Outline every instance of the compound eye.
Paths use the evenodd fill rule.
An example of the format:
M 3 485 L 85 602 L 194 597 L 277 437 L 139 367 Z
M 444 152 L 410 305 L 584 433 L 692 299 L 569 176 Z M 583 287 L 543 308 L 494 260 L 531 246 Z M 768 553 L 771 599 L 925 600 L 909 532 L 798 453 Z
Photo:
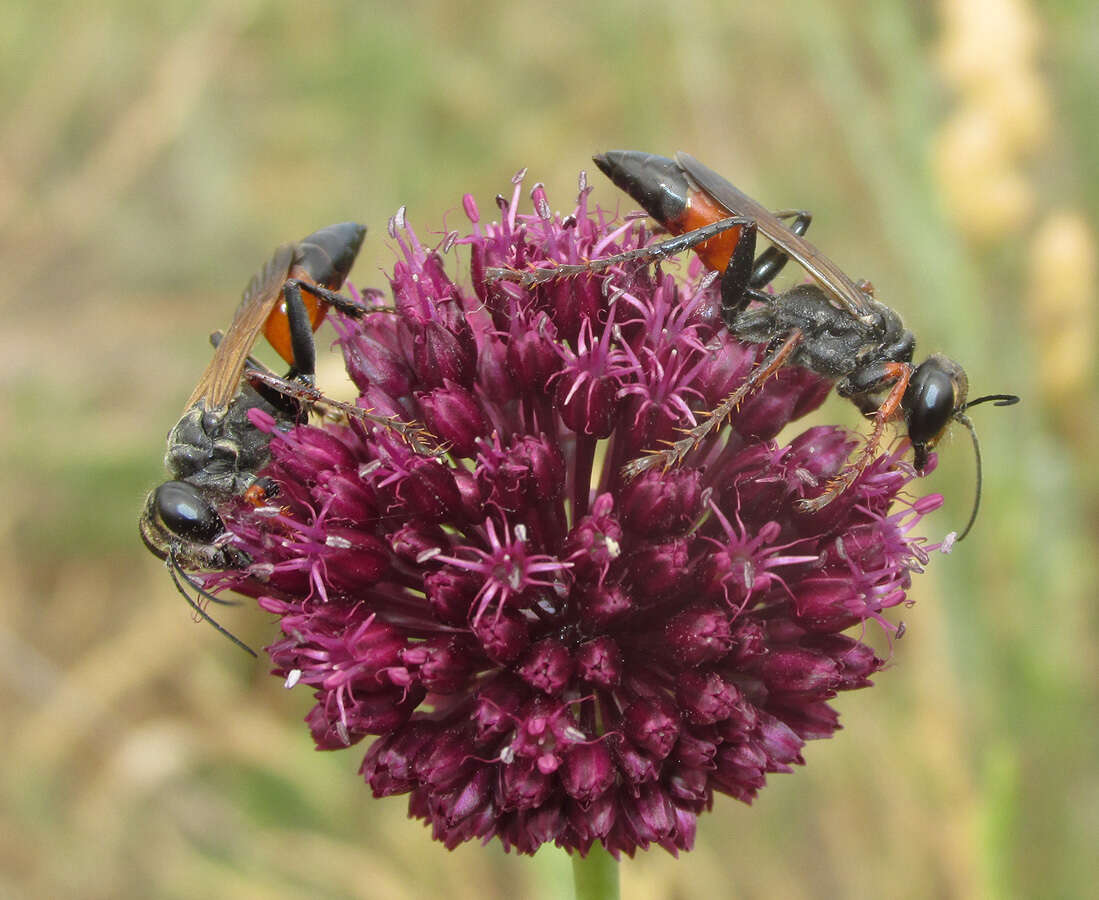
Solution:
M 928 359 L 917 368 L 905 393 L 902 404 L 906 414 L 909 436 L 915 446 L 926 445 L 934 441 L 952 418 L 956 407 L 956 385 L 953 376 L 942 368 L 935 359 Z
M 195 487 L 183 481 L 168 481 L 155 490 L 154 505 L 160 519 L 166 528 L 178 537 L 193 542 L 210 543 L 224 531 L 224 526 L 216 511 L 201 495 Z

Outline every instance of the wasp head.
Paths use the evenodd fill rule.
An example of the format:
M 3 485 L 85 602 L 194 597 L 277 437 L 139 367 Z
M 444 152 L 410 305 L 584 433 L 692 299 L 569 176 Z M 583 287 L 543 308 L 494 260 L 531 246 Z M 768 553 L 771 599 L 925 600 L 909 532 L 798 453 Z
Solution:
M 922 473 L 926 466 L 929 452 L 939 440 L 949 423 L 966 408 L 968 389 L 968 378 L 961 366 L 944 356 L 936 354 L 931 356 L 917 367 L 910 380 L 901 403 L 914 453 L 915 468 Z
M 212 618 L 204 607 L 209 603 L 228 603 L 211 593 L 188 570 L 203 568 L 212 569 L 241 568 L 250 563 L 251 557 L 226 543 L 229 535 L 220 516 L 200 489 L 186 481 L 169 481 L 162 484 L 148 495 L 139 523 L 141 536 L 148 549 L 159 558 L 165 560 L 174 585 L 198 616 L 255 658 L 256 652 Z
M 969 520 L 958 539 L 964 538 L 969 532 L 976 519 L 980 503 L 982 479 L 982 469 L 980 447 L 975 428 L 965 412 L 973 406 L 990 401 L 999 406 L 1013 405 L 1019 401 L 1019 396 L 999 394 L 983 396 L 968 402 L 968 379 L 962 367 L 945 356 L 936 354 L 929 357 L 913 372 L 901 403 L 914 453 L 914 461 L 917 471 L 922 473 L 927 463 L 928 453 L 936 444 L 951 421 L 958 421 L 966 427 L 972 439 L 977 467 L 976 495 Z
M 226 534 L 224 523 L 215 508 L 200 489 L 185 481 L 169 481 L 162 484 L 149 494 L 139 524 L 142 539 L 150 551 L 158 557 L 185 568 L 213 568 L 240 567 L 239 551 L 221 543 L 220 539 Z

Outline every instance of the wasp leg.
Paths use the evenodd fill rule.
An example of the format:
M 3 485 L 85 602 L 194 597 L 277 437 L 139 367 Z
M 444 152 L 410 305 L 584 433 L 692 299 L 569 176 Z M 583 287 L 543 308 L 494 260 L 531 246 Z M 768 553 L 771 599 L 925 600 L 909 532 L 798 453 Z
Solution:
M 300 292 L 289 287 L 285 293 L 287 318 L 289 325 L 293 363 L 285 378 L 281 378 L 252 356 L 245 359 L 246 378 L 259 395 L 273 407 L 302 424 L 306 418 L 306 408 L 302 401 L 281 387 L 292 382 L 312 387 L 314 382 L 316 353 L 311 321 Z M 210 342 L 216 348 L 224 337 L 222 332 L 216 331 L 210 334 Z
M 193 581 L 183 569 L 173 554 L 169 554 L 166 558 L 169 572 L 175 587 L 193 609 L 198 617 L 204 620 L 235 644 L 255 658 L 258 656 L 254 650 L 217 622 L 203 607 L 200 601 L 192 597 L 184 587 L 181 581 L 186 583 L 195 593 L 198 598 L 219 603 L 232 605 L 230 601 L 224 601 L 209 593 Z
M 912 366 L 903 357 L 893 353 L 894 347 L 889 347 L 881 359 L 864 364 L 857 368 L 839 381 L 836 386 L 836 391 L 839 396 L 852 401 L 861 412 L 868 416 L 874 415 L 883 404 L 876 402 L 874 398 L 881 395 L 886 389 L 892 390 L 895 382 L 905 376 L 905 370 L 909 370 L 908 378 L 911 377 Z M 907 343 L 895 346 L 911 349 L 912 340 L 910 335 L 906 335 Z
M 658 466 L 665 469 L 677 464 L 703 440 L 721 427 L 725 420 L 751 392 L 755 390 L 787 363 L 803 338 L 803 333 L 796 328 L 779 343 L 769 346 L 767 353 L 749 375 L 747 379 L 713 409 L 704 421 L 687 431 L 684 438 L 670 443 L 666 449 L 652 452 L 625 465 L 622 470 L 623 476 L 628 479 L 635 478 L 643 472 Z
M 357 406 L 327 397 L 313 385 L 282 378 L 265 369 L 249 369 L 244 374 L 245 379 L 258 391 L 265 389 L 277 392 L 297 402 L 301 407 L 334 410 L 348 418 L 379 425 L 400 435 L 418 455 L 437 455 L 443 451 L 434 441 L 431 435 L 422 424 L 414 421 L 407 422 L 392 416 L 382 416 L 374 414 Z
M 772 245 L 756 259 L 749 283 L 750 288 L 760 290 L 775 279 L 782 270 L 789 258 L 788 254 Z M 778 219 L 794 219 L 789 227 L 790 231 L 799 236 L 804 235 L 812 220 L 812 214 L 805 210 L 782 210 L 772 213 Z
M 294 278 L 286 282 L 283 289 L 293 360 L 287 379 L 298 381 L 311 385 L 314 383 L 316 355 L 312 321 L 301 294 L 301 288 L 305 283 Z
M 754 221 L 743 217 L 733 216 L 712 223 L 701 228 L 642 247 L 611 256 L 598 258 L 574 265 L 568 264 L 522 271 L 505 268 L 486 268 L 485 279 L 515 281 L 526 287 L 589 273 L 602 271 L 612 266 L 633 260 L 650 262 L 677 255 L 719 235 L 733 228 L 754 225 Z
M 721 278 L 720 288 L 722 317 L 727 326 L 731 328 L 737 314 L 744 310 L 752 299 L 766 300 L 767 295 L 762 294 L 750 287 L 756 262 L 755 252 L 756 246 L 757 228 L 754 222 L 743 226 L 735 247 Z
M 293 364 L 286 378 L 312 384 L 315 373 L 316 356 L 312 322 L 302 297 L 302 291 L 312 294 L 342 312 L 358 319 L 372 312 L 396 312 L 394 308 L 366 306 L 329 289 L 300 279 L 287 279 L 282 290 L 286 301 L 286 311 L 289 327 Z
M 856 459 L 836 476 L 828 481 L 823 492 L 815 498 L 799 500 L 796 505 L 803 511 L 816 512 L 825 507 L 851 486 L 873 461 L 885 429 L 886 424 L 898 414 L 913 371 L 911 364 L 900 362 L 877 363 L 867 372 L 882 373 L 876 380 L 880 386 L 882 382 L 895 381 L 889 393 L 874 413 L 874 428 Z M 858 377 L 860 373 L 856 372 L 854 376 L 857 383 L 866 381 Z
M 743 227 L 740 237 L 722 277 L 721 288 L 723 320 L 732 328 L 736 314 L 742 311 L 752 299 L 770 303 L 772 296 L 762 291 L 782 270 L 789 258 L 786 252 L 773 244 L 756 258 L 756 226 L 752 224 Z M 789 229 L 798 236 L 805 233 L 813 217 L 810 212 L 802 210 L 782 210 L 774 213 L 777 218 L 795 218 Z
M 369 306 L 357 302 L 336 292 L 310 282 L 295 278 L 286 280 L 283 287 L 293 362 L 287 378 L 312 384 L 315 373 L 316 357 L 313 323 L 302 296 L 302 291 L 309 293 L 347 315 L 358 318 L 374 312 L 397 313 L 393 307 Z
M 260 361 L 249 355 L 245 360 L 245 373 L 261 372 L 266 381 L 250 381 L 251 385 L 261 397 L 273 407 L 291 418 L 301 420 L 303 411 L 301 404 L 284 391 L 274 388 L 271 384 L 284 382 L 283 378 L 275 373 Z M 217 330 L 210 334 L 210 343 L 216 349 L 224 338 L 224 332 Z
M 245 367 L 252 370 L 262 370 L 277 378 L 277 375 L 265 365 L 254 357 L 250 355 L 245 358 Z M 224 337 L 224 333 L 220 330 L 214 330 L 209 336 L 209 340 L 212 347 L 216 349 L 220 344 Z
M 266 372 L 275 377 L 279 377 L 271 369 L 251 355 L 245 357 L 245 367 L 250 370 L 261 370 Z M 224 333 L 220 330 L 216 330 L 210 333 L 209 339 L 211 346 L 216 349 L 220 344 L 224 337 Z
M 311 294 L 327 303 L 346 315 L 356 318 L 361 318 L 367 314 L 376 312 L 397 313 L 396 309 L 392 307 L 372 306 L 365 305 L 341 294 L 314 283 L 298 279 L 288 279 L 283 289 L 287 293 L 304 291 Z

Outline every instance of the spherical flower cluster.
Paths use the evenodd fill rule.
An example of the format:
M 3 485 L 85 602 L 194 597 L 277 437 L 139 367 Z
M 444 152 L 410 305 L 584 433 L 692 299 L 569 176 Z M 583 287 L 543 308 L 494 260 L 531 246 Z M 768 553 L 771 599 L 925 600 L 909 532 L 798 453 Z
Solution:
M 598 841 L 616 855 L 657 844 L 672 852 L 692 847 L 697 818 L 720 792 L 750 803 L 769 774 L 800 765 L 805 741 L 830 736 L 839 725 L 828 702 L 837 692 L 866 686 L 884 661 L 857 639 L 860 624 L 899 604 L 927 554 L 910 528 L 940 500 L 902 495 L 913 474 L 898 452 L 878 458 L 836 501 L 811 515 L 795 506 L 841 470 L 855 442 L 843 430 L 815 426 L 779 446 L 777 433 L 822 402 L 832 385 L 808 371 L 787 367 L 743 403 L 727 429 L 698 447 L 680 467 L 625 480 L 620 468 L 694 422 L 745 378 L 763 350 L 735 341 L 720 322 L 718 287 L 696 260 L 681 279 L 638 262 L 528 288 L 485 272 L 576 263 L 640 246 L 650 238 L 639 221 L 621 222 L 590 206 L 584 180 L 573 212 L 554 216 L 541 185 L 532 190 L 534 214 L 520 215 L 521 172 L 510 199 L 497 198 L 501 221 L 485 225 L 472 198 L 463 200 L 472 231 L 426 248 L 401 219 L 389 227 L 400 254 L 391 278 L 393 309 L 337 323 L 347 366 L 365 410 L 423 424 L 435 448 L 366 421 L 278 432 L 269 418 L 253 410 L 253 423 L 271 433 L 272 462 L 265 472 L 280 488 L 269 507 L 236 509 L 228 524 L 252 565 L 216 577 L 279 617 L 283 638 L 268 648 L 277 674 L 316 692 L 308 723 L 319 749 L 339 749 L 375 735 L 360 770 L 376 796 L 409 794 L 409 807 L 448 848 L 475 837 L 531 853 L 547 841 L 584 854 Z M 469 256 L 471 288 L 455 283 L 443 263 Z

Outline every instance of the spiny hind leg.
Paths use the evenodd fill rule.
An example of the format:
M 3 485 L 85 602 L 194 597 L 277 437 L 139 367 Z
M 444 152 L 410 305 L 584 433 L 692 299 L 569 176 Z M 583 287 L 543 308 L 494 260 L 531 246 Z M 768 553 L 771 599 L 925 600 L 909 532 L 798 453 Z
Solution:
M 815 512 L 821 510 L 847 490 L 868 467 L 875 458 L 887 423 L 896 417 L 912 374 L 911 364 L 892 362 L 883 366 L 886 379 L 895 380 L 889 393 L 874 414 L 874 427 L 856 459 L 833 478 L 828 481 L 823 492 L 816 497 L 799 500 L 796 505 L 804 512 Z
M 443 450 L 423 425 L 415 421 L 407 422 L 393 416 L 381 416 L 357 406 L 330 398 L 312 385 L 279 377 L 268 370 L 248 368 L 245 373 L 246 380 L 256 389 L 277 392 L 303 408 L 325 411 L 335 411 L 345 417 L 380 426 L 396 433 L 419 455 L 438 455 Z
M 503 268 L 489 268 L 485 270 L 485 280 L 498 280 L 515 281 L 528 288 L 532 286 L 564 278 L 602 271 L 612 266 L 635 260 L 648 263 L 680 254 L 734 228 L 749 226 L 754 228 L 755 224 L 753 220 L 738 216 L 732 216 L 691 231 L 642 247 L 605 257 L 601 257 L 578 264 L 566 264 L 523 270 Z
M 803 337 L 803 333 L 796 328 L 779 344 L 772 346 L 744 381 L 712 410 L 702 422 L 685 432 L 685 437 L 671 443 L 664 449 L 650 452 L 626 464 L 621 471 L 625 479 L 633 479 L 645 471 L 658 467 L 666 469 L 678 464 L 705 439 L 721 428 L 724 422 L 746 397 L 787 364 Z

